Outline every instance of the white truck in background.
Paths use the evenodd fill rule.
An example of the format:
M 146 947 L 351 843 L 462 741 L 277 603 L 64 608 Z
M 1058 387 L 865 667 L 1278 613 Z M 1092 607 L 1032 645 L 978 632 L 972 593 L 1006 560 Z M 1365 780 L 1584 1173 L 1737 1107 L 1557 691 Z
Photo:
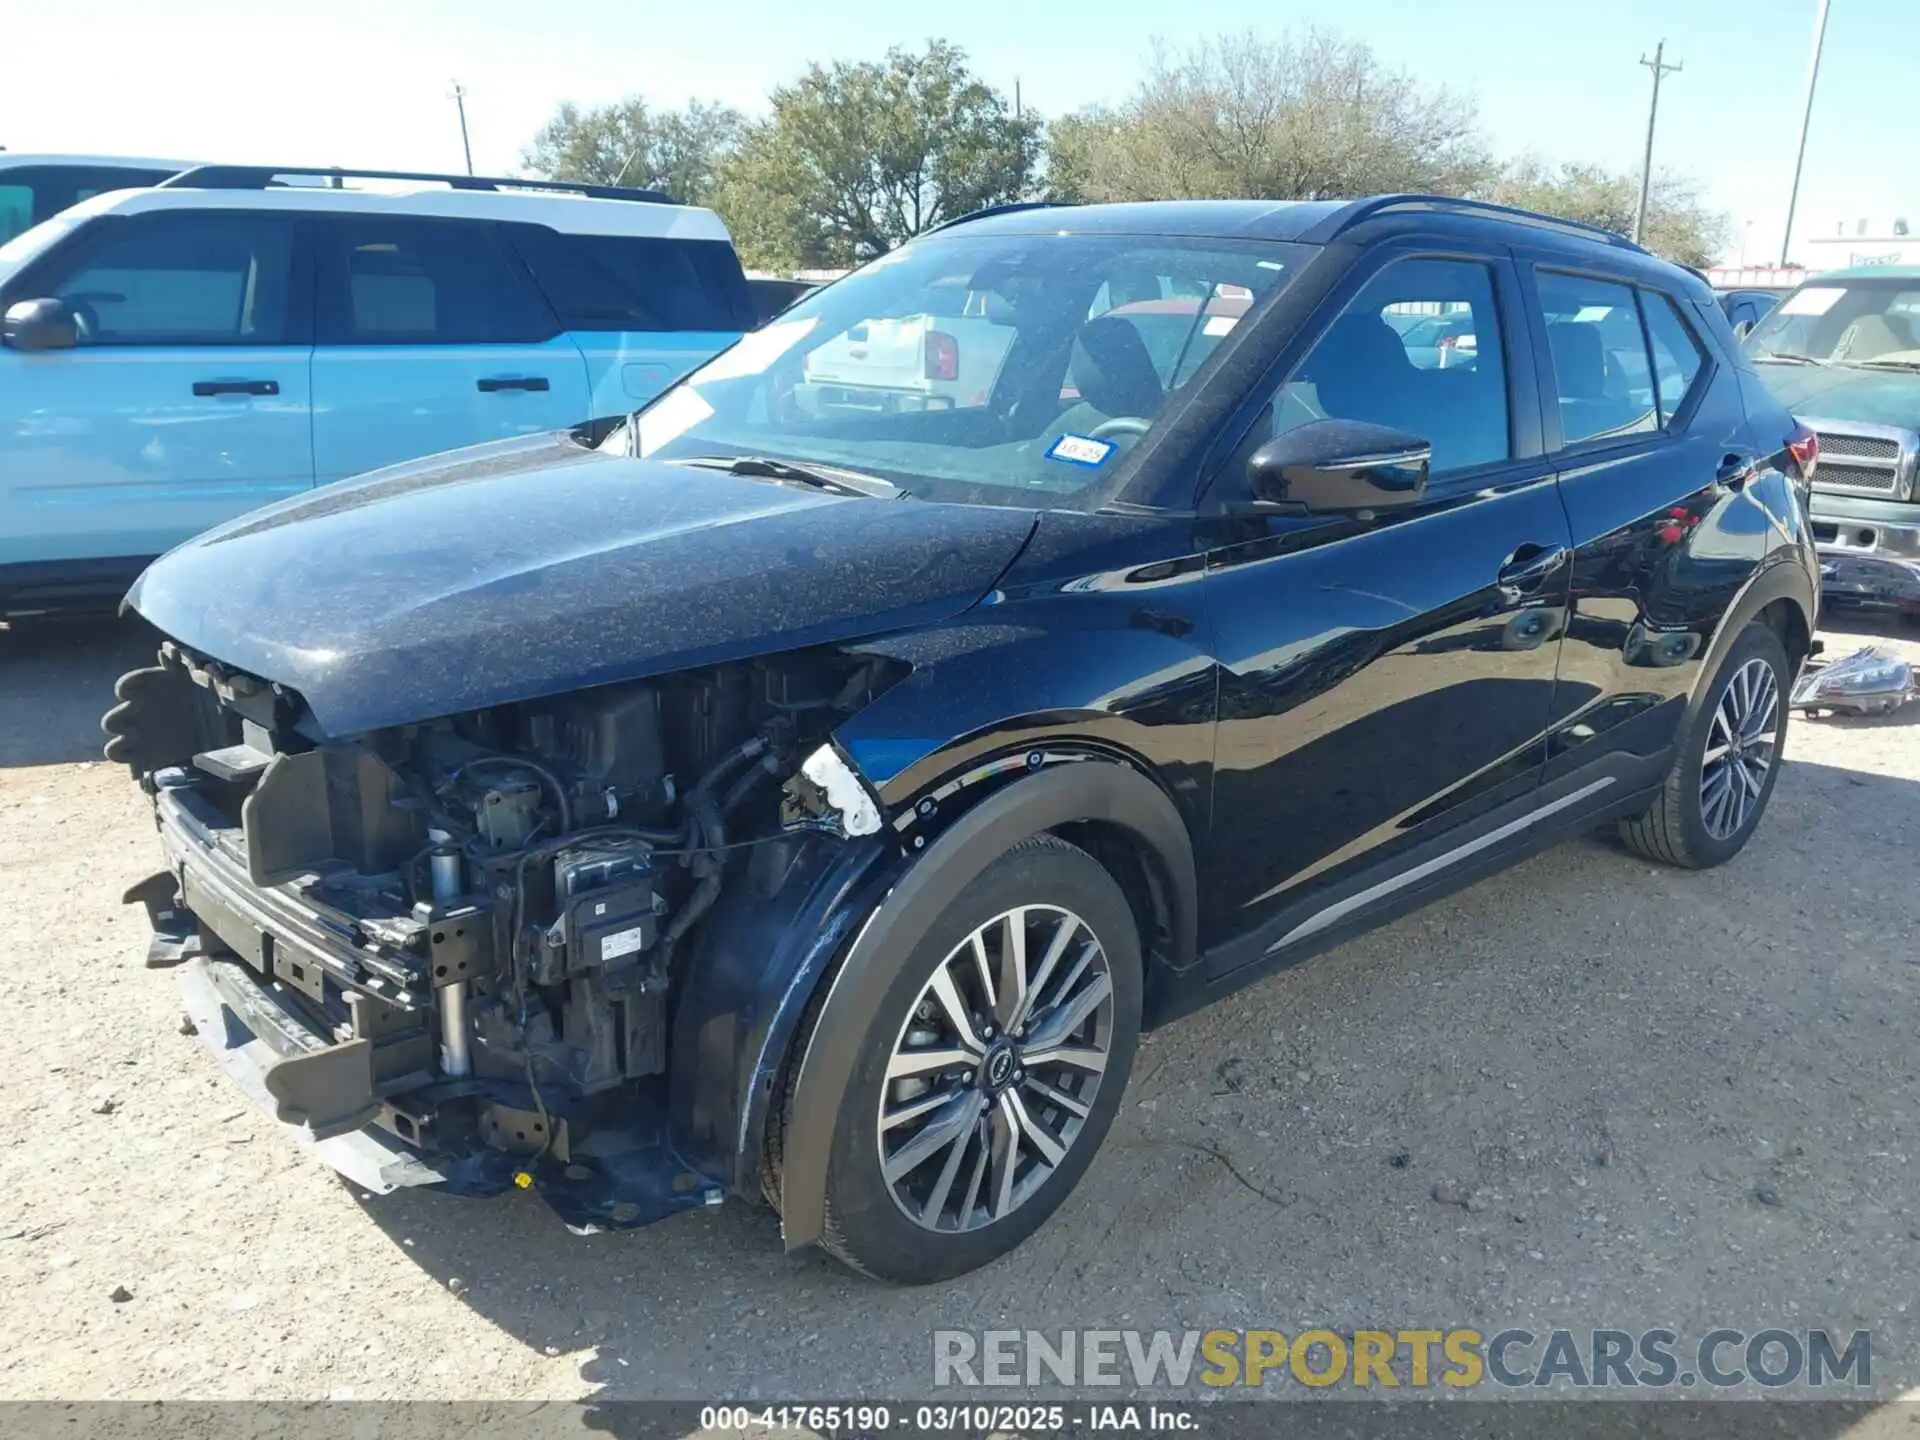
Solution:
M 801 393 L 816 410 L 920 411 L 984 406 L 1017 331 L 988 319 L 989 295 L 970 291 L 956 314 L 869 319 L 820 345 L 805 358 Z

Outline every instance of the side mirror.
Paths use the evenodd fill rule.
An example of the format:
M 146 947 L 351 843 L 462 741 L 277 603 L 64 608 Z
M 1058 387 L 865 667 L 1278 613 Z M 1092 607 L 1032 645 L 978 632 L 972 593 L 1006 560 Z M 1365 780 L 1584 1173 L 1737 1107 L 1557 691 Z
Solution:
M 1356 421 L 1325 419 L 1307 423 L 1263 443 L 1247 461 L 1252 494 L 1260 501 L 1298 507 L 1310 513 L 1334 513 L 1388 509 L 1417 503 L 1425 493 L 1432 447 L 1425 439 L 1389 427 Z
M 20 351 L 37 351 L 72 348 L 79 342 L 79 329 L 75 316 L 63 300 L 49 298 L 19 301 L 8 307 L 0 321 L 0 344 Z

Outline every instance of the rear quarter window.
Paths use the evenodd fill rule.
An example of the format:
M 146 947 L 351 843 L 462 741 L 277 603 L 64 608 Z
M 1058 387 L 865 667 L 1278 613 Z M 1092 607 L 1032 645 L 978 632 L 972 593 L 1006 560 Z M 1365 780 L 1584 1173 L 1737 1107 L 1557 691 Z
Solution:
M 668 238 L 564 234 L 539 226 L 516 226 L 511 231 L 514 244 L 567 329 L 577 331 L 735 332 L 753 329 L 758 321 L 757 307 L 734 250 L 727 242 Z

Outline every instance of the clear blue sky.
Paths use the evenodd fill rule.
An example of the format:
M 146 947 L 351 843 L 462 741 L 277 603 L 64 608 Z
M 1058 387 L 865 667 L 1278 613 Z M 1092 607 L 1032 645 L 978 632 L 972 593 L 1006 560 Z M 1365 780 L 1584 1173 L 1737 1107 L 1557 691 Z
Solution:
M 0 89 L 0 144 L 15 149 L 133 152 L 221 159 L 458 169 L 459 137 L 449 84 L 465 83 L 477 167 L 511 169 L 528 138 L 560 99 L 601 102 L 637 91 L 664 105 L 703 96 L 755 110 L 768 90 L 813 59 L 864 58 L 939 34 L 964 46 L 987 79 L 1009 90 L 1017 76 L 1027 105 L 1050 115 L 1127 92 L 1156 33 L 1171 39 L 1252 27 L 1267 35 L 1316 21 L 1372 43 L 1389 63 L 1470 95 L 1496 148 L 1638 167 L 1650 78 L 1635 62 L 1662 38 L 1685 69 L 1665 84 L 1656 162 L 1700 177 L 1754 260 L 1777 255 L 1816 0 L 1345 0 L 1337 5 L 1290 0 L 968 0 L 938 7 L 899 0 L 713 0 L 706 4 L 504 0 L 171 0 L 0 0 L 7 77 Z M 1911 143 L 1920 130 L 1920 0 L 1834 0 L 1800 211 L 1810 221 L 1905 213 L 1920 222 L 1920 170 Z

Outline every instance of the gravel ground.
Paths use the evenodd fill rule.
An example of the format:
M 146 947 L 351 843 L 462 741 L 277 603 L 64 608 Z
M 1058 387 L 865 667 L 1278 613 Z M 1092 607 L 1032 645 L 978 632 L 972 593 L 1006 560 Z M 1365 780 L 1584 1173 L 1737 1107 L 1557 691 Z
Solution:
M 1772 811 L 1744 857 L 1707 875 L 1650 867 L 1600 839 L 1576 841 L 1150 1037 L 1112 1137 L 1080 1190 L 1017 1256 L 947 1288 L 898 1292 L 857 1279 L 819 1255 L 784 1256 L 770 1214 L 736 1203 L 637 1232 L 574 1238 L 531 1197 L 465 1203 L 415 1191 L 372 1200 L 297 1154 L 234 1095 L 198 1042 L 179 1035 L 175 977 L 143 969 L 144 920 L 117 897 L 157 859 L 145 805 L 123 772 L 95 759 L 111 679 L 150 652 L 141 636 L 104 625 L 0 635 L 0 985 L 11 1078 L 0 1099 L 0 1363 L 0 1397 L 205 1398 L 917 1395 L 931 1386 L 931 1331 L 940 1327 L 1534 1327 L 1872 1327 L 1877 1392 L 1920 1386 L 1913 1316 L 1920 1208 L 1915 1182 L 1920 885 L 1920 704 L 1879 721 L 1796 722 Z M 1828 634 L 1829 654 L 1862 641 Z

